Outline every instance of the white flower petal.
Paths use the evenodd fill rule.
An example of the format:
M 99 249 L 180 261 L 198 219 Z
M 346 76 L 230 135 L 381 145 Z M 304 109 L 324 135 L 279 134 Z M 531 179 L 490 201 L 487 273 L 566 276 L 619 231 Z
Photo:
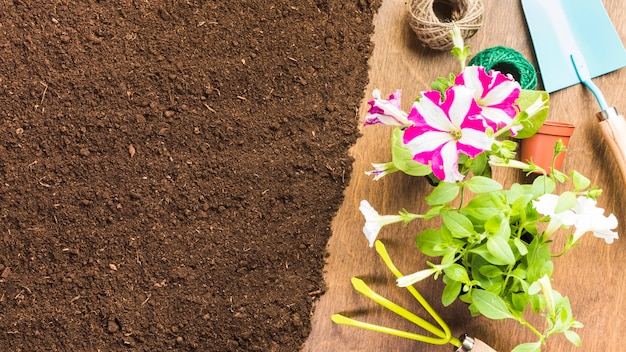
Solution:
M 541 97 L 539 97 L 528 107 L 525 110 L 528 114 L 529 117 L 531 117 L 543 110 L 548 109 L 547 105 L 543 100 Z
M 359 209 L 365 218 L 366 220 L 365 224 L 363 228 L 363 232 L 367 239 L 370 247 L 372 247 L 379 233 L 383 226 L 390 224 L 405 221 L 400 215 L 385 215 L 381 216 L 370 204 L 367 200 L 362 200 L 360 203 Z
M 468 113 L 473 102 L 475 102 L 473 90 L 463 86 L 456 86 L 450 89 L 454 89 L 454 99 L 450 107 L 449 114 L 451 120 L 456 129 L 459 129 L 464 120 L 468 117 Z
M 536 210 L 541 214 L 545 216 L 550 216 L 554 215 L 554 211 L 556 207 L 558 200 L 558 196 L 554 194 L 545 194 L 541 196 L 535 201 L 533 201 L 533 205 Z
M 374 99 L 369 102 L 371 106 L 365 118 L 365 125 L 380 124 L 391 126 L 396 126 L 405 127 L 411 124 L 408 118 L 408 114 L 400 109 L 401 90 L 398 90 L 387 99 L 383 99 L 379 89 L 375 89 L 372 93 Z
M 477 101 L 482 97 L 483 91 L 483 86 L 479 78 L 479 73 L 478 66 L 467 66 L 463 72 L 464 81 L 464 85 L 474 91 L 474 96 Z
M 568 226 L 575 224 L 576 214 L 571 210 L 567 210 L 556 214 L 555 210 L 560 196 L 553 194 L 545 194 L 540 196 L 537 201 L 533 201 L 534 208 L 542 215 L 550 217 L 550 221 L 546 229 L 546 233 L 550 234 L 554 232 L 564 225 Z
M 413 155 L 419 154 L 432 151 L 438 148 L 442 145 L 454 140 L 454 139 L 449 133 L 445 132 L 429 131 L 431 132 L 426 132 L 412 139 L 407 143 L 405 145 Z
M 488 137 L 486 133 L 476 130 L 467 128 L 462 130 L 462 136 L 458 143 L 460 143 L 472 146 L 473 147 L 484 150 L 490 150 L 494 142 L 493 138 Z
M 481 105 L 487 106 L 500 104 L 508 98 L 515 90 L 515 89 L 519 89 L 519 84 L 514 81 L 504 81 L 499 84 L 495 86 L 493 86 L 481 100 Z
M 611 230 L 618 227 L 618 221 L 614 214 L 610 214 L 608 217 L 604 215 L 604 209 L 596 207 L 597 202 L 593 199 L 582 196 L 577 198 L 577 203 L 573 209 L 576 214 L 574 221 L 574 225 L 576 228 L 574 235 L 574 241 L 578 240 L 585 232 L 593 232 L 594 236 L 600 238 L 604 239 L 606 243 L 613 243 L 614 239 L 618 238 L 617 232 Z
M 458 129 L 451 122 L 448 118 L 446 114 L 437 104 L 427 97 L 423 96 L 420 100 L 414 104 L 415 107 L 419 113 L 424 119 L 427 124 L 433 128 L 442 131 L 448 132 Z
M 499 125 L 501 123 L 508 124 L 512 123 L 513 117 L 509 116 L 505 111 L 499 108 L 492 108 L 485 106 L 481 112 L 481 116 L 487 120 L 491 121 Z
M 433 275 L 438 271 L 433 268 L 429 268 L 431 269 L 426 269 L 416 272 L 412 274 L 403 276 L 397 279 L 397 285 L 400 287 L 406 287 L 412 285 Z
M 458 171 L 458 156 L 456 144 L 451 142 L 446 144 L 441 150 L 441 156 L 443 163 L 442 167 L 445 175 L 444 182 L 455 182 L 460 181 L 465 177 Z

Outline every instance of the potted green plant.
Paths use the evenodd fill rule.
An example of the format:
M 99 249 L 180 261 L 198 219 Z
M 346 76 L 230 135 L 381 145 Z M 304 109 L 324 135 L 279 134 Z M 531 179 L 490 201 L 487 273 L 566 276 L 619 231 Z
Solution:
M 530 161 L 516 160 L 517 140 L 533 136 L 543 124 L 548 114 L 549 99 L 547 92 L 523 90 L 510 75 L 476 66 L 465 66 L 470 51 L 463 43 L 459 32 L 452 31 L 455 46 L 452 52 L 462 66 L 459 74 L 437 79 L 429 90 L 416 99 L 409 114 L 400 109 L 400 90 L 384 99 L 376 89 L 364 125 L 386 125 L 395 128 L 391 140 L 392 162 L 373 165 L 375 169 L 367 173 L 377 179 L 398 171 L 414 176 L 428 177 L 435 186 L 425 200 L 429 207 L 427 213 L 415 214 L 403 209 L 396 215 L 381 215 L 364 199 L 359 207 L 365 218 L 364 233 L 371 247 L 375 244 L 378 233 L 385 225 L 438 218 L 437 225 L 421 231 L 416 237 L 417 248 L 424 254 L 433 258 L 413 274 L 398 276 L 397 285 L 406 287 L 429 278 L 442 279 L 445 285 L 441 298 L 444 307 L 459 299 L 466 303 L 471 313 L 493 319 L 514 319 L 537 335 L 537 340 L 519 345 L 513 351 L 540 351 L 549 335 L 562 334 L 575 345 L 582 343 L 575 329 L 583 326 L 575 318 L 568 298 L 552 288 L 553 258 L 567 253 L 575 246 L 582 235 L 589 232 L 611 244 L 616 237 L 617 218 L 612 214 L 605 217 L 604 210 L 596 206 L 596 199 L 602 191 L 592 186 L 590 180 L 577 171 L 565 173 L 554 167 L 554 160 L 566 150 L 560 139 L 553 146 L 552 164 L 542 167 Z M 492 167 L 507 167 L 538 174 L 530 184 L 516 183 L 506 186 L 490 176 Z M 534 326 L 523 317 L 527 309 L 546 318 L 545 329 Z M 358 322 L 335 314 L 333 319 L 338 323 L 359 326 Z M 450 338 L 446 341 L 460 348 L 459 340 Z M 553 241 L 556 236 L 567 236 L 567 241 Z M 378 297 L 370 293 L 363 293 L 370 298 Z

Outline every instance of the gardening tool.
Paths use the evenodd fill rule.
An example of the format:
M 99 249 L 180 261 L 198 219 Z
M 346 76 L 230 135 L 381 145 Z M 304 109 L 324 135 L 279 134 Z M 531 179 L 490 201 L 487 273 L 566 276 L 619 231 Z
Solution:
M 543 83 L 544 89 L 550 93 L 582 82 L 594 95 L 599 104 L 601 111 L 595 115 L 599 119 L 602 134 L 616 160 L 623 179 L 626 185 L 626 122 L 623 116 L 617 112 L 616 108 L 608 105 L 600 89 L 592 82 L 592 78 L 600 76 L 626 66 L 626 51 L 600 0 L 521 0 L 526 19 L 533 43 Z
M 406 288 L 435 321 L 438 326 L 434 325 L 413 313 L 382 296 L 371 289 L 363 280 L 356 278 L 352 278 L 352 283 L 355 290 L 391 311 L 397 314 L 434 335 L 433 337 L 395 329 L 351 319 L 341 314 L 333 314 L 331 317 L 332 321 L 338 324 L 347 325 L 383 333 L 435 345 L 442 345 L 451 344 L 456 347 L 455 352 L 497 352 L 481 340 L 469 336 L 465 334 L 459 339 L 453 337 L 448 326 L 432 307 L 414 287 L 408 285 Z M 375 241 L 375 247 L 377 252 L 386 265 L 395 276 L 399 278 L 403 276 L 392 261 L 385 247 L 381 241 Z

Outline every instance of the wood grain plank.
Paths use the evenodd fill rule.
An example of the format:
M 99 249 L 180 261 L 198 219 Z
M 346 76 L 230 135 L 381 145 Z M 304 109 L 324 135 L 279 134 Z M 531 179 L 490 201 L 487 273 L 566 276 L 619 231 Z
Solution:
M 364 174 L 372 162 L 387 162 L 390 158 L 388 140 L 391 130 L 382 126 L 374 126 L 363 129 L 363 135 L 351 151 L 355 159 L 351 182 L 345 192 L 345 199 L 332 224 L 333 235 L 328 244 L 329 255 L 325 271 L 327 290 L 316 305 L 313 317 L 313 330 L 302 350 L 315 352 L 372 351 L 449 351 L 451 346 L 435 346 L 335 324 L 329 319 L 332 314 L 342 312 L 361 320 L 420 333 L 418 328 L 374 304 L 354 291 L 350 284 L 350 277 L 357 276 L 363 278 L 382 294 L 421 315 L 426 314 L 406 291 L 395 286 L 394 279 L 368 244 L 361 231 L 364 221 L 358 209 L 360 200 L 367 199 L 380 213 L 394 213 L 403 208 L 418 213 L 427 209 L 423 199 L 432 188 L 422 179 L 395 174 L 374 182 Z M 581 350 L 596 351 L 618 350 L 623 343 L 622 331 L 626 330 L 625 309 L 626 282 L 624 278 L 626 270 L 625 242 L 622 238 L 611 246 L 587 234 L 580 245 L 566 256 L 555 260 L 554 287 L 562 293 L 569 296 L 576 316 L 586 327 L 580 331 L 583 341 Z M 401 87 L 403 94 L 403 109 L 408 110 L 412 100 L 436 78 L 459 70 L 456 60 L 447 52 L 437 52 L 421 48 L 407 22 L 408 4 L 403 0 L 385 0 L 375 18 L 374 51 L 370 59 L 369 83 L 359 113 L 364 117 L 372 89 L 379 88 L 384 96 Z M 619 233 L 626 234 L 626 205 L 622 181 L 608 148 L 604 144 L 594 115 L 598 107 L 592 95 L 581 85 L 551 94 L 551 109 L 550 118 L 573 123 L 577 126 L 564 165 L 564 172 L 574 168 L 586 175 L 605 192 L 599 203 L 620 220 Z M 488 343 L 499 351 L 509 351 L 519 343 L 535 340 L 532 333 L 511 321 L 494 322 L 480 317 L 471 318 L 465 305 L 457 303 L 445 308 L 440 303 L 442 284 L 438 281 L 428 280 L 415 285 L 450 325 L 455 336 L 467 332 Z M 485 1 L 485 20 L 482 28 L 468 43 L 474 53 L 496 45 L 508 46 L 520 52 L 535 64 L 534 55 L 519 0 Z M 381 235 L 399 269 L 407 274 L 424 268 L 427 259 L 414 248 L 414 237 L 422 229 L 436 224 L 416 221 L 406 228 L 399 225 L 385 228 Z M 620 70 L 594 80 L 603 90 L 609 103 L 624 111 L 626 70 Z M 626 38 L 626 4 L 617 0 L 605 0 L 605 5 L 621 37 Z M 562 337 L 550 338 L 545 350 L 554 351 L 571 350 L 571 345 Z M 498 171 L 495 177 L 505 182 L 523 182 L 523 176 L 513 172 Z

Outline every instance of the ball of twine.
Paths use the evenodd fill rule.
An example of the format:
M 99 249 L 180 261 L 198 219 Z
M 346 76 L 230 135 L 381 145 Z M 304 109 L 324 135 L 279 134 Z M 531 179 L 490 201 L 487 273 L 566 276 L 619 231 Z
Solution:
M 522 54 L 511 48 L 501 46 L 491 47 L 480 52 L 470 60 L 469 65 L 482 66 L 488 71 L 493 70 L 499 71 L 505 74 L 509 74 L 518 82 L 523 89 L 534 90 L 538 83 L 536 71 L 534 67 Z
M 453 22 L 459 27 L 462 37 L 466 40 L 475 34 L 482 24 L 484 8 L 482 0 L 412 0 L 410 5 L 409 18 L 410 25 L 420 41 L 426 46 L 438 50 L 450 50 L 454 47 L 450 33 L 453 27 Z

